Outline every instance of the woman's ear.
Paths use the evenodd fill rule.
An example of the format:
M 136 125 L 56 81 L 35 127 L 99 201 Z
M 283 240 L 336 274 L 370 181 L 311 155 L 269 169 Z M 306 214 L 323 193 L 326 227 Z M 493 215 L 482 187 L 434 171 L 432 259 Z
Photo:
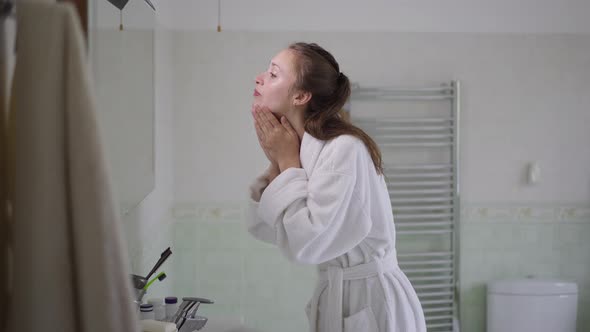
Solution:
M 309 92 L 301 91 L 299 91 L 294 94 L 293 99 L 293 105 L 296 106 L 302 106 L 306 104 L 311 100 L 312 94 Z

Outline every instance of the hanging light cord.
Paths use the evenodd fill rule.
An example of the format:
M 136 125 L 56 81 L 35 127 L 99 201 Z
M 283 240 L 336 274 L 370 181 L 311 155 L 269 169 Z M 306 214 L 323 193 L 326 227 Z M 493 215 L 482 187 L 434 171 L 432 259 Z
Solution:
M 221 0 L 218 0 L 218 22 L 217 31 L 220 32 L 221 32 Z

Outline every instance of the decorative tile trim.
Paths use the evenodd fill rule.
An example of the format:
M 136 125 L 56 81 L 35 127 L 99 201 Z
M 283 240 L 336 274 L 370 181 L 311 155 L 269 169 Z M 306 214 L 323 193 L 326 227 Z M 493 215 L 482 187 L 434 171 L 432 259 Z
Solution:
M 178 219 L 191 219 L 200 222 L 240 222 L 243 220 L 246 207 L 246 203 L 231 203 L 233 202 L 215 203 L 198 202 L 196 203 L 183 203 L 177 204 L 171 209 L 173 218 Z
M 172 207 L 171 209 L 171 213 L 174 218 L 183 218 L 196 217 L 197 215 L 197 207 L 193 204 L 184 203 L 182 204 L 178 204 Z
M 568 204 L 550 203 L 544 204 L 526 203 L 522 204 L 514 203 L 496 203 L 492 204 L 480 203 L 463 203 L 461 210 L 461 222 L 578 222 L 590 222 L 590 204 Z M 186 203 L 176 203 L 171 210 L 171 214 L 174 219 L 191 219 L 198 222 L 239 222 L 244 218 L 247 207 L 246 203 L 226 202 L 221 203 L 217 202 L 208 203 L 204 202 Z
M 464 204 L 461 210 L 461 221 L 464 222 L 557 222 L 586 222 L 590 223 L 590 204 L 524 204 L 520 205 L 512 204 L 499 204 L 495 205 L 483 204 Z

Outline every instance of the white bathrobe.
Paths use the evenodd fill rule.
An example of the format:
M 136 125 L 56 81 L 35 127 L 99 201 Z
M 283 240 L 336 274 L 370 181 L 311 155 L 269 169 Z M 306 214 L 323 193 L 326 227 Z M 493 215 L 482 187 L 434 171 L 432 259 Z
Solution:
M 321 141 L 305 133 L 302 140 L 300 154 L 302 169 L 291 168 L 284 171 L 269 184 L 265 180 L 265 175 L 258 178 L 251 188 L 251 215 L 248 219 L 248 230 L 256 238 L 276 245 L 286 257 L 295 262 L 318 265 L 319 279 L 316 289 L 306 308 L 311 332 L 419 332 L 426 331 L 424 315 L 418 298 L 410 282 L 398 266 L 395 247 L 395 231 L 390 200 L 384 177 L 377 173 L 368 151 L 362 141 L 352 136 L 344 135 L 329 141 Z

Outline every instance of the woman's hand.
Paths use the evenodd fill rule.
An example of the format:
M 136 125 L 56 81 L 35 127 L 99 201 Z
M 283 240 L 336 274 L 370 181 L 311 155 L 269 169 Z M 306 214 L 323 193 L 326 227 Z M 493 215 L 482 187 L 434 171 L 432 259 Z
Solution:
M 263 134 L 260 129 L 256 122 L 256 117 L 255 112 L 261 107 L 257 105 L 253 105 L 252 109 L 252 113 L 256 130 L 257 137 L 259 142 L 259 144 L 262 148 L 267 158 L 271 163 L 269 167 L 269 169 L 275 171 L 280 172 L 277 162 L 273 159 L 267 150 L 263 146 L 263 142 L 262 140 Z
M 275 117 L 268 108 L 263 108 L 254 106 L 253 113 L 256 130 L 259 142 L 267 157 L 272 163 L 276 164 L 281 172 L 291 167 L 300 168 L 301 166 L 299 156 L 299 139 L 297 134 L 285 117 L 282 117 L 280 123 Z
M 263 147 L 263 150 L 267 158 L 270 162 L 270 164 L 267 169 L 265 173 L 266 177 L 266 180 L 270 183 L 280 174 L 280 170 L 278 164 L 273 160 L 271 158 L 270 154 Z M 261 147 L 263 143 L 261 138 L 262 133 L 258 128 L 258 127 L 255 122 L 256 131 L 258 140 Z M 253 117 L 254 115 L 254 110 L 260 107 L 257 105 L 253 105 L 252 111 Z
M 268 182 L 269 183 L 270 183 L 280 174 L 280 170 L 277 164 L 271 163 L 267 169 L 266 172 L 266 178 Z

